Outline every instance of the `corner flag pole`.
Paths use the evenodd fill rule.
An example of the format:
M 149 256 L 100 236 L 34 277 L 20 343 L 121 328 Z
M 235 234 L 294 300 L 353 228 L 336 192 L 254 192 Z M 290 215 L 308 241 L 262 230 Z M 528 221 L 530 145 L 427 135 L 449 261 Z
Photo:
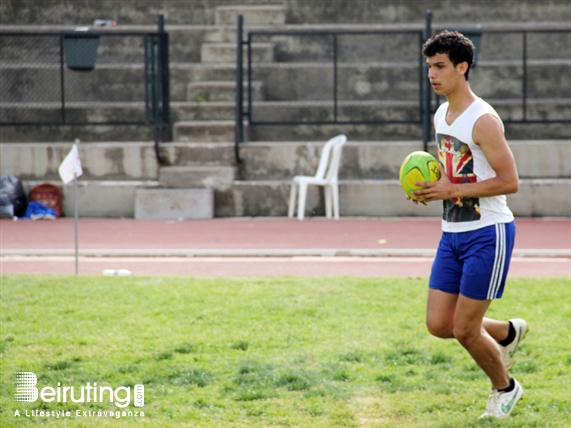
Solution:
M 75 276 L 79 275 L 78 251 L 78 186 L 77 173 L 74 173 L 74 214 L 75 236 Z
M 74 218 L 75 240 L 75 275 L 78 276 L 79 274 L 79 263 L 78 259 L 79 255 L 78 232 L 78 184 L 77 173 L 78 172 L 74 171 Z M 75 145 L 77 146 L 81 140 L 75 138 Z
M 75 274 L 78 275 L 79 273 L 78 252 L 79 254 L 78 245 L 78 177 L 82 175 L 83 171 L 78 149 L 79 139 L 75 139 L 75 142 L 71 150 L 61 163 L 58 169 L 58 172 L 64 184 L 67 184 L 73 180 L 74 182 L 74 217 L 75 239 Z

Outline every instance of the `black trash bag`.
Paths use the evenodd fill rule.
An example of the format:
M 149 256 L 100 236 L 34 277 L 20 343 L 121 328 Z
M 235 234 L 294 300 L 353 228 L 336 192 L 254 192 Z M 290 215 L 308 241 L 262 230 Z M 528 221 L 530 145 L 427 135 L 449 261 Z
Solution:
M 25 194 L 21 180 L 17 176 L 0 175 L 0 218 L 24 217 L 26 211 L 28 202 Z

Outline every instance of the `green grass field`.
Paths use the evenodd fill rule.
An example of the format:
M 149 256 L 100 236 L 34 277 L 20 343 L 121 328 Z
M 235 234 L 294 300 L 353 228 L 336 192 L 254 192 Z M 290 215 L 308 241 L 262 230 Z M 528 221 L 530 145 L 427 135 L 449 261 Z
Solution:
M 1 276 L 1 376 L 0 427 L 35 425 L 97 427 L 141 426 L 160 427 L 453 427 L 571 427 L 571 285 L 569 279 L 511 279 L 502 300 L 493 303 L 489 316 L 500 318 L 525 317 L 531 329 L 520 350 L 513 374 L 527 391 L 507 421 L 478 420 L 487 400 L 490 384 L 459 344 L 430 337 L 424 326 L 426 279 L 354 278 L 254 278 L 9 276 Z M 114 403 L 15 402 L 14 377 L 20 370 L 37 373 L 39 389 L 59 384 L 79 388 L 87 383 L 114 387 L 145 385 L 145 407 L 128 406 L 125 411 L 144 411 L 145 417 L 75 416 L 75 410 L 98 413 L 120 410 Z M 72 411 L 71 417 L 25 416 L 33 411 Z

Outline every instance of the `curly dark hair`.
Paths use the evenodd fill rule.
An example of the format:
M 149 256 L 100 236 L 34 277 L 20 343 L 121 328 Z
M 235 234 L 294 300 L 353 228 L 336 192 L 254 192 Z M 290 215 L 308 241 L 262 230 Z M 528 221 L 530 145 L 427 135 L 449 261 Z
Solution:
M 473 43 L 466 37 L 462 34 L 456 31 L 450 31 L 446 30 L 436 34 L 425 42 L 422 51 L 423 55 L 428 58 L 438 54 L 447 54 L 454 66 L 464 62 L 468 63 L 468 68 L 464 76 L 467 81 L 468 79 L 470 69 L 473 63 L 475 49 Z

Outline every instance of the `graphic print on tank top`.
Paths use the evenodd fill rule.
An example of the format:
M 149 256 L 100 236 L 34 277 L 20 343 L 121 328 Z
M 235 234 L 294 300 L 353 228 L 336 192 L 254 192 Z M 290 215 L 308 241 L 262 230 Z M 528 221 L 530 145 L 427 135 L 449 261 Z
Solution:
M 439 161 L 445 167 L 446 175 L 452 183 L 473 183 L 478 180 L 474 172 L 474 162 L 472 153 L 468 145 L 452 136 L 441 134 L 437 134 L 437 139 L 439 147 Z M 450 222 L 466 222 L 479 220 L 481 216 L 479 198 L 463 197 L 461 198 L 454 198 L 443 201 L 443 220 Z

